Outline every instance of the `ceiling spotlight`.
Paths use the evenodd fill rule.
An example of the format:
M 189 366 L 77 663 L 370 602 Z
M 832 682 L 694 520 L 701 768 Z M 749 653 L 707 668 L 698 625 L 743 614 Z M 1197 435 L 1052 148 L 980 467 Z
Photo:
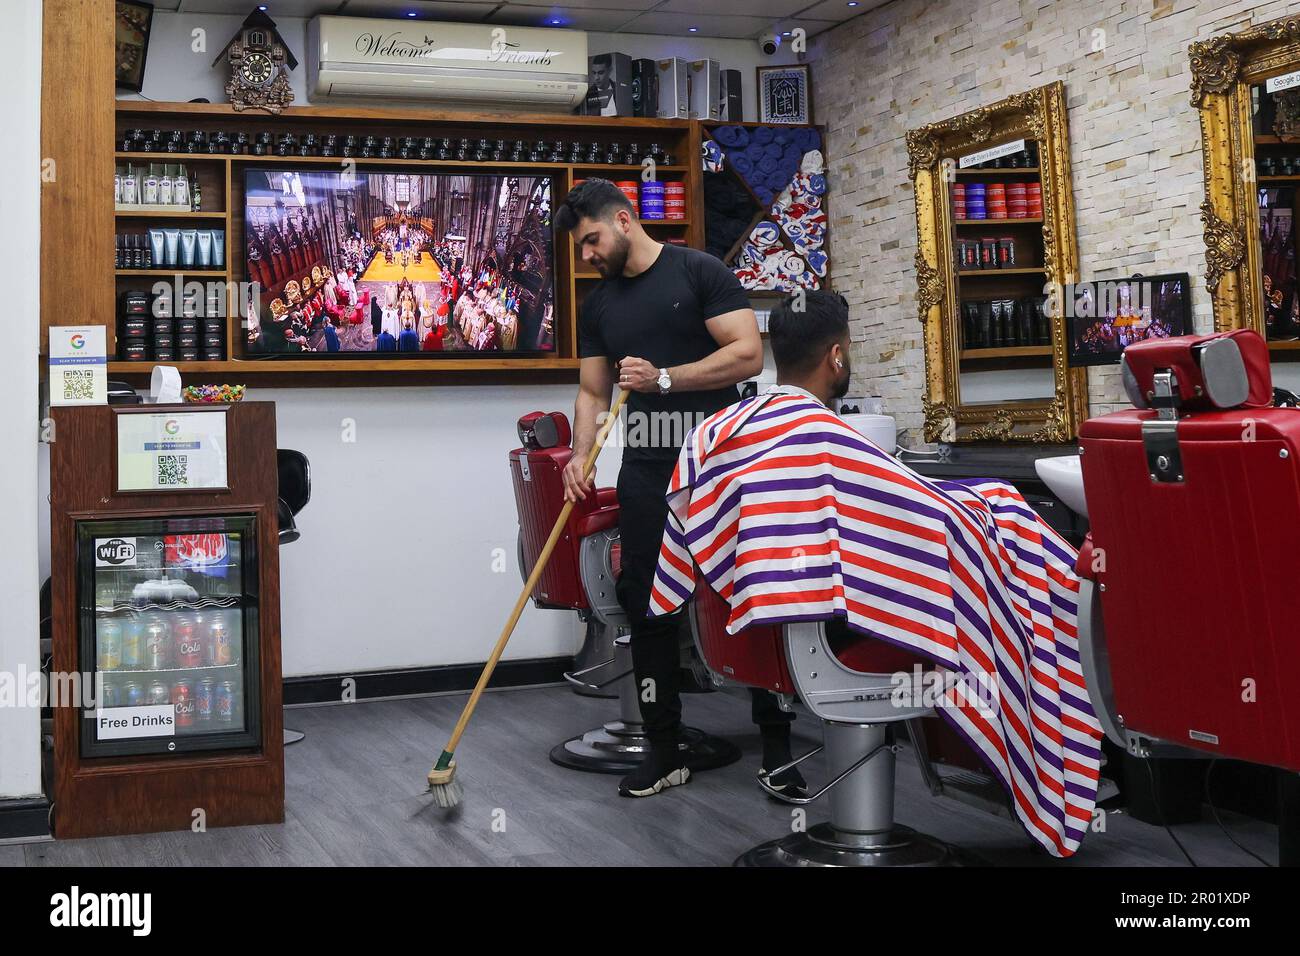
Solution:
M 698 27 L 694 26 L 690 26 L 692 27 L 688 27 L 688 31 L 694 33 L 694 32 L 698 32 Z
M 851 7 L 855 7 L 859 5 L 858 0 L 848 0 L 847 6 Z
M 417 16 L 417 12 L 413 11 L 408 11 L 407 16 L 410 18 L 414 18 Z
M 267 11 L 268 7 L 266 4 L 260 4 L 257 8 L 258 10 L 263 12 Z
M 549 21 L 551 25 L 556 26 L 562 25 L 564 21 L 560 18 L 556 17 L 557 18 L 553 18 Z

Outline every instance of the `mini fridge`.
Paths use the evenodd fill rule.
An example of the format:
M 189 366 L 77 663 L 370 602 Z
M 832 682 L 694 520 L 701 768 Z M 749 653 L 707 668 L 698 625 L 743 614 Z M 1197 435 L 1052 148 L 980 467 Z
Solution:
M 275 405 L 246 401 L 228 405 L 71 406 L 51 408 L 50 479 L 51 596 L 54 834 L 69 838 L 281 822 L 284 817 L 283 711 L 279 613 L 278 500 Z M 77 682 L 78 693 L 53 693 L 56 683 Z

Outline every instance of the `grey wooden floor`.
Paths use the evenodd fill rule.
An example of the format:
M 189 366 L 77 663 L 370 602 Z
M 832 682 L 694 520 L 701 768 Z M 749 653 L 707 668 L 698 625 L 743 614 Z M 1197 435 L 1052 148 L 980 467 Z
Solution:
M 551 764 L 546 755 L 553 744 L 613 716 L 613 702 L 580 698 L 561 686 L 488 693 L 458 750 L 457 778 L 466 788 L 462 805 L 452 812 L 436 808 L 425 793 L 425 775 L 465 702 L 463 695 L 291 709 L 286 723 L 307 733 L 307 740 L 286 749 L 287 805 L 284 825 L 0 846 L 0 866 L 77 865 L 428 865 L 489 866 L 728 865 L 743 849 L 790 832 L 791 809 L 768 802 L 752 779 L 761 753 L 746 699 L 720 694 L 687 696 L 686 713 L 689 723 L 734 739 L 746 752 L 739 764 L 695 776 L 688 786 L 645 800 L 618 798 L 615 777 L 570 771 Z M 1187 865 L 1165 831 L 1116 813 L 1108 814 L 1105 833 L 1092 833 L 1072 861 L 1056 861 L 1035 849 L 1017 823 L 946 797 L 930 797 L 909 754 L 899 760 L 896 816 L 901 822 L 972 851 L 989 864 L 1004 865 L 1089 866 Z M 1199 865 L 1257 866 L 1208 820 L 1175 831 Z M 1227 813 L 1224 819 L 1238 840 L 1271 862 L 1276 862 L 1276 828 Z M 796 725 L 796 747 L 817 741 L 816 725 L 803 718 Z M 810 823 L 823 819 L 825 808 L 814 805 L 807 816 Z

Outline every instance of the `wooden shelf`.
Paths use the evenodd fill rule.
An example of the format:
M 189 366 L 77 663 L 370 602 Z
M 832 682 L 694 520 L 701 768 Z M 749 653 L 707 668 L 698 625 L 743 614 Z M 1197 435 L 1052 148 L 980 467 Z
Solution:
M 639 219 L 641 225 L 660 226 L 690 226 L 690 219 Z
M 603 164 L 573 163 L 571 164 L 558 164 L 571 166 L 574 170 L 599 170 L 623 172 L 639 172 L 644 168 L 639 165 L 615 164 Z M 681 165 L 656 165 L 656 172 L 666 172 L 683 173 L 687 171 L 688 167 Z
M 1026 225 L 1041 224 L 1045 221 L 1041 217 L 1030 218 L 982 219 L 984 220 L 968 219 L 954 219 L 952 223 L 956 226 L 987 226 L 991 224 L 1000 225 Z
M 1300 138 L 1289 140 L 1283 140 L 1275 135 L 1255 135 L 1254 142 L 1259 145 L 1277 145 L 1300 146 Z
M 200 219 L 225 220 L 227 216 L 226 212 L 204 211 L 195 212 L 183 211 L 172 211 L 160 212 L 116 210 L 114 215 L 118 218 L 143 219 Z
M 228 104 L 191 103 L 139 100 L 116 100 L 117 115 L 142 115 L 200 119 L 228 119 L 248 125 L 281 125 L 309 121 L 332 125 L 340 123 L 396 124 L 418 126 L 504 127 L 584 127 L 594 131 L 652 129 L 688 132 L 695 121 L 684 119 L 584 116 L 562 113 L 464 112 L 430 109 L 324 105 L 289 106 L 277 115 L 235 110 Z
M 510 357 L 448 358 L 452 353 L 442 353 L 438 356 L 421 359 L 378 359 L 361 356 L 347 359 L 305 357 L 301 358 L 233 359 L 220 362 L 166 362 L 109 360 L 108 373 L 149 375 L 156 364 L 171 365 L 183 373 L 205 373 L 256 376 L 267 373 L 337 374 L 341 373 L 410 372 L 530 370 L 566 370 L 579 368 L 580 359 L 574 358 L 552 357 Z
M 1031 268 L 1009 268 L 974 270 L 961 270 L 956 274 L 963 278 L 1009 276 L 1020 275 L 1041 275 L 1045 273 L 1045 267 L 1040 266 Z
M 1048 345 L 1041 346 L 1021 346 L 988 348 L 962 349 L 959 356 L 962 361 L 983 360 L 998 360 L 1012 358 L 1041 357 L 1050 357 L 1052 353 L 1052 346 Z
M 185 275 L 226 278 L 228 274 L 225 269 L 214 270 L 210 269 L 177 267 L 170 268 L 138 270 L 132 269 L 114 269 L 115 276 L 138 277 Z
M 1270 340 L 1267 343 L 1269 350 L 1284 351 L 1300 350 L 1300 340 Z
M 1256 181 L 1262 183 L 1273 182 L 1300 182 L 1300 175 L 1258 175 Z

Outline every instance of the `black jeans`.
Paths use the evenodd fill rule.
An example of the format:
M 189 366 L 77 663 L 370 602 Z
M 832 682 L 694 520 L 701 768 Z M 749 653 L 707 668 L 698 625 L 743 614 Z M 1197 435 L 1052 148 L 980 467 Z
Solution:
M 668 512 L 665 493 L 676 463 L 676 457 L 662 460 L 623 460 L 617 484 L 620 521 L 621 571 L 616 588 L 617 598 L 629 617 L 632 660 L 643 724 L 651 745 L 658 754 L 672 753 L 677 744 L 682 726 L 681 720 L 679 632 L 684 623 L 682 612 L 658 617 L 648 617 L 649 601 Z M 773 694 L 760 690 L 753 690 L 752 717 L 765 735 L 786 733 L 794 715 L 780 711 Z

